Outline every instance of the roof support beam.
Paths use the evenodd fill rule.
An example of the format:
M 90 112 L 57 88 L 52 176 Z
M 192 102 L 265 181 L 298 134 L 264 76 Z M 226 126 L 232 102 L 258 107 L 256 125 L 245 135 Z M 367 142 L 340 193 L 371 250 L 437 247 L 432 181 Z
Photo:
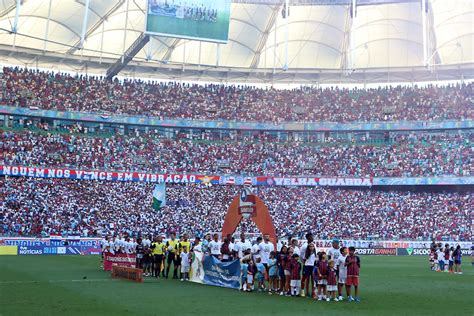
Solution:
M 354 55 L 355 45 L 355 22 L 357 13 L 356 0 L 352 0 L 352 2 L 348 10 L 348 16 L 346 21 L 343 51 L 342 49 L 343 54 L 341 62 L 341 68 L 344 75 L 348 76 L 354 71 L 355 65 L 354 67 L 355 61 Z
M 17 5 L 16 6 L 16 2 L 11 5 L 11 6 L 0 12 L 0 17 L 3 17 L 7 15 L 11 12 L 16 9 Z
M 44 41 L 43 51 L 46 51 L 48 40 L 49 26 L 50 22 L 51 12 L 52 0 L 49 0 L 48 12 L 48 16 L 46 26 L 45 32 Z
M 90 12 L 91 12 L 97 16 L 98 17 L 100 17 L 100 15 L 97 11 L 90 7 L 89 8 Z M 84 3 L 81 2 L 85 0 L 75 0 L 76 3 L 85 7 L 87 5 Z
M 423 50 L 423 65 L 427 66 L 427 56 L 428 52 L 427 41 L 427 29 L 426 14 L 427 16 L 426 9 L 426 0 L 421 0 L 421 7 L 422 13 L 421 11 L 422 17 L 422 30 Z
M 59 25 L 63 27 L 72 33 L 79 38 L 80 38 L 80 35 L 77 31 L 70 27 L 66 24 L 62 22 L 57 20 L 51 19 L 50 21 Z M 30 18 L 41 19 L 45 20 L 48 18 L 40 15 L 24 14 L 21 16 L 24 18 Z M 8 19 L 7 17 L 2 17 L 4 18 L 0 18 L 0 22 L 1 21 Z M 24 35 L 20 33 L 19 35 Z
M 261 54 L 268 40 L 269 35 L 271 31 L 274 26 L 278 16 L 278 14 L 280 10 L 281 4 L 274 6 L 269 20 L 268 21 L 263 33 L 262 34 L 258 43 L 257 48 L 250 65 L 250 68 L 256 68 L 258 65 L 260 60 Z
M 236 21 L 240 23 L 245 24 L 253 28 L 254 28 L 260 32 L 261 32 L 263 31 L 259 29 L 256 25 L 251 23 L 252 22 L 246 21 L 244 20 L 239 18 L 231 17 L 230 19 L 231 23 L 232 21 Z
M 109 17 L 113 15 L 125 2 L 127 0 L 120 0 L 117 4 L 108 11 L 104 16 L 100 18 L 100 20 L 91 27 L 87 32 L 84 37 L 84 39 L 86 39 L 100 27 L 107 21 Z M 81 46 L 81 39 L 74 44 L 72 48 L 67 51 L 67 54 L 74 54 Z
M 216 67 L 218 67 L 220 63 L 221 48 L 220 43 L 217 43 L 216 46 Z
M 103 47 L 104 39 L 105 27 L 105 23 L 103 22 L 101 23 L 102 27 L 101 33 L 100 50 L 100 64 L 102 61 Z
M 129 14 L 129 6 L 130 0 L 126 0 L 126 5 L 125 18 L 124 31 L 123 44 L 123 48 L 122 50 L 125 56 L 126 39 L 127 37 L 128 16 Z
M 13 22 L 12 31 L 13 33 L 17 33 L 18 27 L 18 22 L 20 13 L 21 1 L 22 0 L 17 0 L 16 7 L 14 23 Z
M 423 12 L 423 14 L 426 14 L 427 22 L 427 59 L 425 65 L 431 69 L 431 65 L 437 65 L 441 63 L 441 60 L 438 51 L 438 46 L 437 42 L 436 33 L 434 29 L 434 22 L 433 11 L 430 2 L 426 2 L 426 12 Z
M 351 46 L 352 26 L 353 24 L 352 11 L 351 7 L 349 7 L 346 14 L 346 20 L 344 34 L 343 44 L 342 49 L 341 68 L 343 73 L 347 74 L 352 65 L 351 64 L 351 60 L 350 56 L 351 52 Z
M 352 0 L 351 11 L 351 30 L 349 39 L 350 41 L 350 49 L 349 56 L 350 60 L 349 65 L 351 69 L 355 68 L 355 57 L 354 59 L 355 51 L 355 43 L 356 45 L 355 36 L 355 23 L 357 16 L 357 2 L 356 0 Z
M 89 14 L 89 8 L 90 0 L 86 0 L 85 7 L 83 22 L 82 29 L 80 43 L 80 48 L 82 49 L 84 44 L 86 33 L 88 20 Z
M 285 71 L 287 71 L 289 66 L 288 63 L 288 57 L 289 29 L 289 0 L 285 0 L 285 59 L 283 69 Z
M 181 39 L 177 38 L 175 38 L 172 43 L 168 48 L 162 58 L 162 61 L 168 62 L 174 50 L 179 44 L 181 41 Z

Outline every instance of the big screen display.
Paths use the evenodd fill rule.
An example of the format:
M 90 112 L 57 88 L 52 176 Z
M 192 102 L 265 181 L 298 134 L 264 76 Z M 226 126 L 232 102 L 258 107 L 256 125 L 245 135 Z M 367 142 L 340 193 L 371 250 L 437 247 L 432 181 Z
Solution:
M 222 43 L 226 43 L 228 39 L 229 26 L 230 16 L 231 0 L 148 0 L 147 4 L 146 25 L 146 34 L 181 38 Z

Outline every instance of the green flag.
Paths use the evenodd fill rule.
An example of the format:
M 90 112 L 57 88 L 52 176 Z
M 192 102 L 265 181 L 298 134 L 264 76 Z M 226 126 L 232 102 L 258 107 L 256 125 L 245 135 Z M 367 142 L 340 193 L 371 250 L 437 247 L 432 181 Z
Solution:
M 153 209 L 158 210 L 163 207 L 166 206 L 166 190 L 165 183 L 163 182 L 156 185 L 153 191 Z

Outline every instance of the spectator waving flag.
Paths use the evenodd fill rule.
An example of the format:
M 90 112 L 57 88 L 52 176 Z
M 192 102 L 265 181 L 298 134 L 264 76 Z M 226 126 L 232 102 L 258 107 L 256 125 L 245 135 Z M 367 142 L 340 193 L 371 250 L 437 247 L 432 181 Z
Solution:
M 165 183 L 163 182 L 156 185 L 153 191 L 153 209 L 158 210 L 166 205 L 166 190 Z

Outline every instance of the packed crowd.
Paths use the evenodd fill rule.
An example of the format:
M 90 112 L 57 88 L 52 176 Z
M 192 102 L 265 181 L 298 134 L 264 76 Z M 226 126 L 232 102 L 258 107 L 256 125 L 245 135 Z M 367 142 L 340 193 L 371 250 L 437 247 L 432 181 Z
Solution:
M 207 232 L 220 231 L 230 202 L 238 193 L 239 187 L 233 186 L 168 185 L 166 189 L 167 205 L 158 211 L 152 209 L 152 191 L 155 185 L 143 183 L 124 183 L 97 181 L 1 177 L 0 182 L 0 234 L 41 236 L 53 233 L 75 233 L 85 236 L 100 236 L 106 234 L 125 234 L 136 237 L 139 233 L 146 234 L 189 233 L 193 236 L 202 236 Z M 265 187 L 256 189 L 257 195 L 267 204 L 279 237 L 284 237 L 312 230 L 318 239 L 327 239 L 335 237 L 353 239 L 415 239 L 426 240 L 446 238 L 452 240 L 472 240 L 471 224 L 474 219 L 472 209 L 474 197 L 471 193 L 444 193 L 397 191 L 360 190 L 299 187 L 295 188 Z M 238 228 L 250 233 L 259 232 L 251 220 L 244 220 Z
M 303 87 L 298 89 L 286 90 L 245 86 L 203 85 L 171 83 L 148 82 L 137 80 L 111 81 L 105 80 L 101 77 L 63 74 L 5 67 L 3 71 L 3 87 L 0 101 L 5 104 L 46 109 L 154 116 L 165 118 L 279 122 L 286 121 L 329 121 L 338 122 L 361 121 L 412 120 L 474 119 L 473 94 L 473 83 L 451 85 L 443 87 L 432 86 L 422 87 L 398 87 L 367 89 L 352 89 Z
M 161 138 L 152 133 L 125 135 L 115 134 L 107 138 L 47 132 L 36 132 L 25 130 L 18 132 L 0 130 L 0 163 L 14 165 L 65 167 L 84 169 L 152 172 L 165 173 L 169 172 L 212 173 L 226 174 L 283 176 L 288 175 L 351 176 L 359 177 L 422 176 L 438 176 L 442 175 L 467 176 L 474 174 L 474 134 L 446 135 L 436 137 L 420 136 L 415 137 L 401 136 L 386 144 L 377 145 L 365 143 L 313 143 L 261 141 L 195 141 L 187 139 Z

